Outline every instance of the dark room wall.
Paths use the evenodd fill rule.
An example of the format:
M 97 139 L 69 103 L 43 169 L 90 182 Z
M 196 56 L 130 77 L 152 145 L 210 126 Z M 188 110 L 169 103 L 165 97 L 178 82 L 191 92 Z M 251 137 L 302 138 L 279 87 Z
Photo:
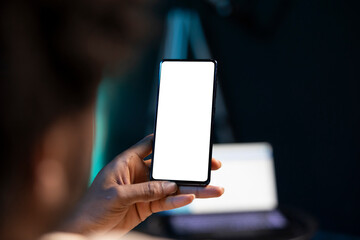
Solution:
M 310 1 L 234 1 L 235 7 L 231 15 L 226 17 L 221 17 L 209 6 L 202 7 L 201 13 L 207 37 L 215 59 L 219 61 L 219 76 L 233 129 L 238 142 L 268 141 L 273 145 L 274 151 L 280 204 L 298 207 L 311 213 L 319 220 L 320 228 L 325 230 L 360 234 L 359 222 L 360 210 L 360 112 L 359 106 L 360 74 L 360 5 L 359 1 L 344 1 L 336 0 Z

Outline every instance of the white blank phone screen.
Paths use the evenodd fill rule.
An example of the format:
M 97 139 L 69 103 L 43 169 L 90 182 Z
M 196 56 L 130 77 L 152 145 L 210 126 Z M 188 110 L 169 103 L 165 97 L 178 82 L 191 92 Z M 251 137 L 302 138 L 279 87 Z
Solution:
M 185 181 L 194 181 L 203 182 L 208 179 L 209 157 L 212 108 L 215 64 L 210 61 L 199 62 L 177 61 L 165 61 L 161 63 L 160 74 L 160 80 L 157 115 L 155 141 L 153 160 L 153 170 L 152 175 L 154 179 Z

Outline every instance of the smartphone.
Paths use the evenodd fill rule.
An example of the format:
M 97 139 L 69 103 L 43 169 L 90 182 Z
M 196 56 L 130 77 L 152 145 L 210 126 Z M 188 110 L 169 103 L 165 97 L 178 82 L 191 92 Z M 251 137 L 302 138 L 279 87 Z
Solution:
M 154 133 L 153 156 L 150 177 L 151 180 L 160 180 L 173 181 L 180 185 L 187 185 L 204 186 L 210 183 L 210 176 L 212 153 L 212 137 L 213 119 L 215 111 L 216 76 L 217 62 L 214 60 L 163 60 L 160 62 L 159 75 L 159 82 Z

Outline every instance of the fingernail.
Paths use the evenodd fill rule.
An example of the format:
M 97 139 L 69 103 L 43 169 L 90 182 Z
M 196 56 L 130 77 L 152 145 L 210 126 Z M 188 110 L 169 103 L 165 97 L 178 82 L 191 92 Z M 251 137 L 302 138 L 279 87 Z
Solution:
M 163 185 L 163 189 L 168 193 L 173 193 L 177 191 L 177 186 L 175 182 L 163 182 L 162 185 Z

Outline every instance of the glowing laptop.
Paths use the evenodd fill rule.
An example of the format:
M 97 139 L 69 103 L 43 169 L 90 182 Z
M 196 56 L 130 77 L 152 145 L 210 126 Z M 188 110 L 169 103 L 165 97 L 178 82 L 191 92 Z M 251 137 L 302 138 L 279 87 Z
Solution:
M 213 157 L 221 161 L 222 165 L 221 169 L 212 172 L 211 177 L 211 185 L 217 185 L 225 188 L 225 192 L 220 198 L 204 199 L 196 199 L 193 203 L 188 206 L 167 212 L 171 214 L 191 213 L 195 214 L 212 213 L 240 212 L 261 211 L 270 211 L 276 209 L 278 203 L 277 198 L 275 175 L 272 150 L 271 146 L 266 143 L 251 143 L 249 144 L 214 144 L 213 149 Z
M 206 199 L 197 199 L 191 204 L 185 207 L 167 212 L 168 216 L 166 223 L 171 236 L 179 236 L 183 238 L 214 237 L 231 237 L 244 235 L 261 236 L 261 234 L 275 234 L 288 226 L 288 222 L 286 218 L 277 208 L 278 203 L 272 149 L 270 145 L 266 143 L 251 143 L 249 144 L 215 144 L 213 147 L 213 157 L 222 161 L 222 169 L 212 172 L 210 184 L 222 186 L 225 188 L 225 192 L 220 198 Z

